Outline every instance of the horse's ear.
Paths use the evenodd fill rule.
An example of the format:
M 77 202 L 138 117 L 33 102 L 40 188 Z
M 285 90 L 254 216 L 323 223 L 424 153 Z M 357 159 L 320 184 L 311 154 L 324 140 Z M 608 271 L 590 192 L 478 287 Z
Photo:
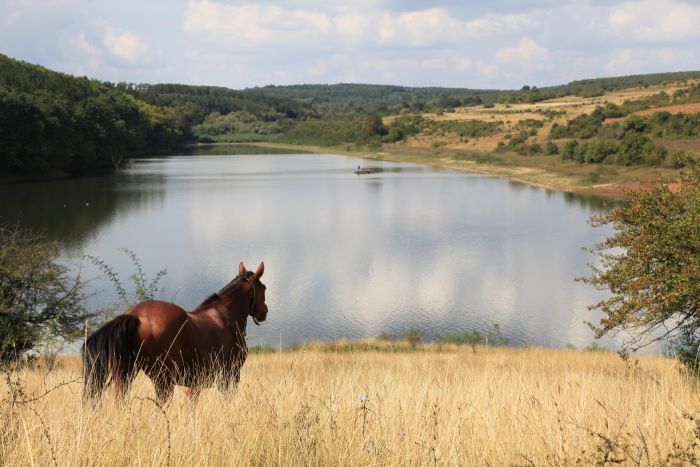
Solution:
M 263 275 L 264 271 L 264 264 L 265 263 L 261 262 L 253 276 L 254 281 L 255 280 L 259 279 Z
M 239 275 L 243 276 L 246 272 L 246 269 L 242 261 L 239 265 Z

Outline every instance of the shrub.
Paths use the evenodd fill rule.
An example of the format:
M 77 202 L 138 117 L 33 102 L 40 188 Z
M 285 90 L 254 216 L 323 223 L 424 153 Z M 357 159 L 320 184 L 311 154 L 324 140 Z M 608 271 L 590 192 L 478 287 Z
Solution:
M 692 155 L 686 151 L 679 150 L 672 153 L 665 159 L 665 165 L 670 168 L 679 169 L 685 167 L 688 162 L 692 157 Z
M 649 137 L 636 133 L 630 133 L 625 136 L 622 141 L 620 147 L 617 157 L 617 163 L 623 165 L 627 165 L 627 166 L 641 163 L 643 161 L 645 153 L 651 149 L 654 145 Z
M 614 161 L 619 147 L 615 141 L 605 140 L 595 140 L 586 144 L 584 153 L 583 154 L 583 159 L 579 162 L 594 163 L 601 163 L 607 161 L 607 160 Z
M 579 145 L 578 140 L 574 140 L 567 142 L 564 146 L 561 156 L 562 160 L 573 160 L 575 157 L 577 149 Z
M 42 346 L 53 343 L 57 340 L 74 338 L 81 334 L 85 320 L 93 316 L 84 308 L 83 283 L 78 276 L 72 278 L 69 269 L 58 262 L 59 250 L 57 243 L 48 242 L 39 235 L 16 226 L 2 225 L 0 229 L 0 361 L 14 360 L 22 357 Z
M 589 308 L 602 312 L 603 317 L 595 328 L 597 338 L 611 332 L 624 331 L 630 336 L 622 344 L 622 352 L 633 351 L 646 344 L 670 337 L 678 337 L 692 349 L 693 361 L 696 350 L 697 336 L 700 331 L 700 211 L 700 164 L 694 159 L 682 175 L 679 189 L 671 191 L 667 184 L 659 183 L 650 189 L 633 192 L 630 203 L 590 219 L 593 226 L 610 225 L 614 233 L 591 250 L 601 261 L 600 266 L 591 266 L 593 275 L 582 280 L 601 290 L 610 290 L 610 296 Z
M 540 144 L 536 143 L 534 143 L 529 145 L 528 144 L 526 154 L 529 155 L 537 155 L 542 154 L 543 150 Z
M 553 142 L 550 140 L 551 141 L 547 141 L 545 148 L 545 153 L 548 155 L 554 155 L 559 154 L 559 149 L 558 145 Z

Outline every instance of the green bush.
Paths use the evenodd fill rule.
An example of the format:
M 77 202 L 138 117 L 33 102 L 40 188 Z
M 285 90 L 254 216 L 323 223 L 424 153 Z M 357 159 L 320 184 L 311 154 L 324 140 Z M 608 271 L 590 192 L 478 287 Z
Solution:
M 1 225 L 0 230 L 0 361 L 16 360 L 47 345 L 52 345 L 56 340 L 71 339 L 79 336 L 84 328 L 85 320 L 93 316 L 87 312 L 84 305 L 83 284 L 79 276 L 72 277 L 68 268 L 58 262 L 59 249 L 57 244 L 45 241 L 41 236 L 15 226 Z
M 574 137 L 584 139 L 592 138 L 598 132 L 602 125 L 604 118 L 601 114 L 583 114 L 569 121 L 565 127 L 563 127 L 557 124 L 553 125 L 550 131 L 550 139 L 556 139 L 568 137 Z
M 600 163 L 608 161 L 614 161 L 619 148 L 615 141 L 607 140 L 594 140 L 579 146 L 576 156 L 576 160 L 581 163 Z
M 625 136 L 621 143 L 616 162 L 621 165 L 626 165 L 628 166 L 643 163 L 646 154 L 652 151 L 655 146 L 649 137 L 638 133 L 630 133 Z
M 545 153 L 548 155 L 555 155 L 560 153 L 558 145 L 553 142 L 550 140 L 551 141 L 547 141 L 545 148 Z
M 542 154 L 543 150 L 540 144 L 536 143 L 534 143 L 527 146 L 526 155 L 530 155 L 530 156 Z
M 561 156 L 562 160 L 574 160 L 576 155 L 579 144 L 578 140 L 571 140 L 566 143 L 562 151 Z

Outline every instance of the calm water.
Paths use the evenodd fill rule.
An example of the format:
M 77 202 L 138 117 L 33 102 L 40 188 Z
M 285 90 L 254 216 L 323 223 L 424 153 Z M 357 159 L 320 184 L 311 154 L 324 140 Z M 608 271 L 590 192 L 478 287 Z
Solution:
M 587 274 L 586 263 L 592 258 L 580 248 L 595 244 L 607 232 L 587 226 L 587 217 L 605 208 L 600 200 L 572 196 L 494 178 L 406 164 L 384 163 L 330 155 L 286 154 L 233 154 L 228 147 L 214 155 L 201 154 L 138 159 L 115 175 L 44 183 L 0 186 L 0 216 L 40 229 L 62 244 L 68 262 L 73 254 L 84 252 L 101 257 L 126 279 L 133 270 L 119 248 L 128 247 L 138 254 L 148 275 L 167 267 L 163 296 L 190 310 L 234 277 L 240 260 L 252 269 L 263 259 L 267 265 L 263 281 L 268 287 L 269 318 L 261 327 L 249 326 L 249 344 L 287 345 L 309 339 L 355 338 L 399 335 L 415 328 L 426 338 L 474 329 L 485 331 L 497 324 L 512 344 L 587 346 L 594 337 L 583 321 L 595 318 L 585 307 L 600 298 L 600 293 L 573 279 Z M 107 282 L 96 278 L 90 285 L 98 293 L 91 299 L 93 306 L 112 304 L 117 298 Z M 377 169 L 376 174 L 359 176 L 352 173 L 357 164 Z M 83 276 L 98 277 L 95 267 L 84 264 Z

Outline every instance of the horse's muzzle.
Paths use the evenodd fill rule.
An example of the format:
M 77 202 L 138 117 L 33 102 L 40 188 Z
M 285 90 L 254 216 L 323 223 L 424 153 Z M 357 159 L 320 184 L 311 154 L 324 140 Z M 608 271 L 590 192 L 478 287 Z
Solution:
M 265 321 L 268 313 L 268 308 L 266 304 L 265 307 L 264 312 L 261 317 L 254 317 L 254 321 L 256 325 L 260 325 L 260 321 L 261 322 Z

